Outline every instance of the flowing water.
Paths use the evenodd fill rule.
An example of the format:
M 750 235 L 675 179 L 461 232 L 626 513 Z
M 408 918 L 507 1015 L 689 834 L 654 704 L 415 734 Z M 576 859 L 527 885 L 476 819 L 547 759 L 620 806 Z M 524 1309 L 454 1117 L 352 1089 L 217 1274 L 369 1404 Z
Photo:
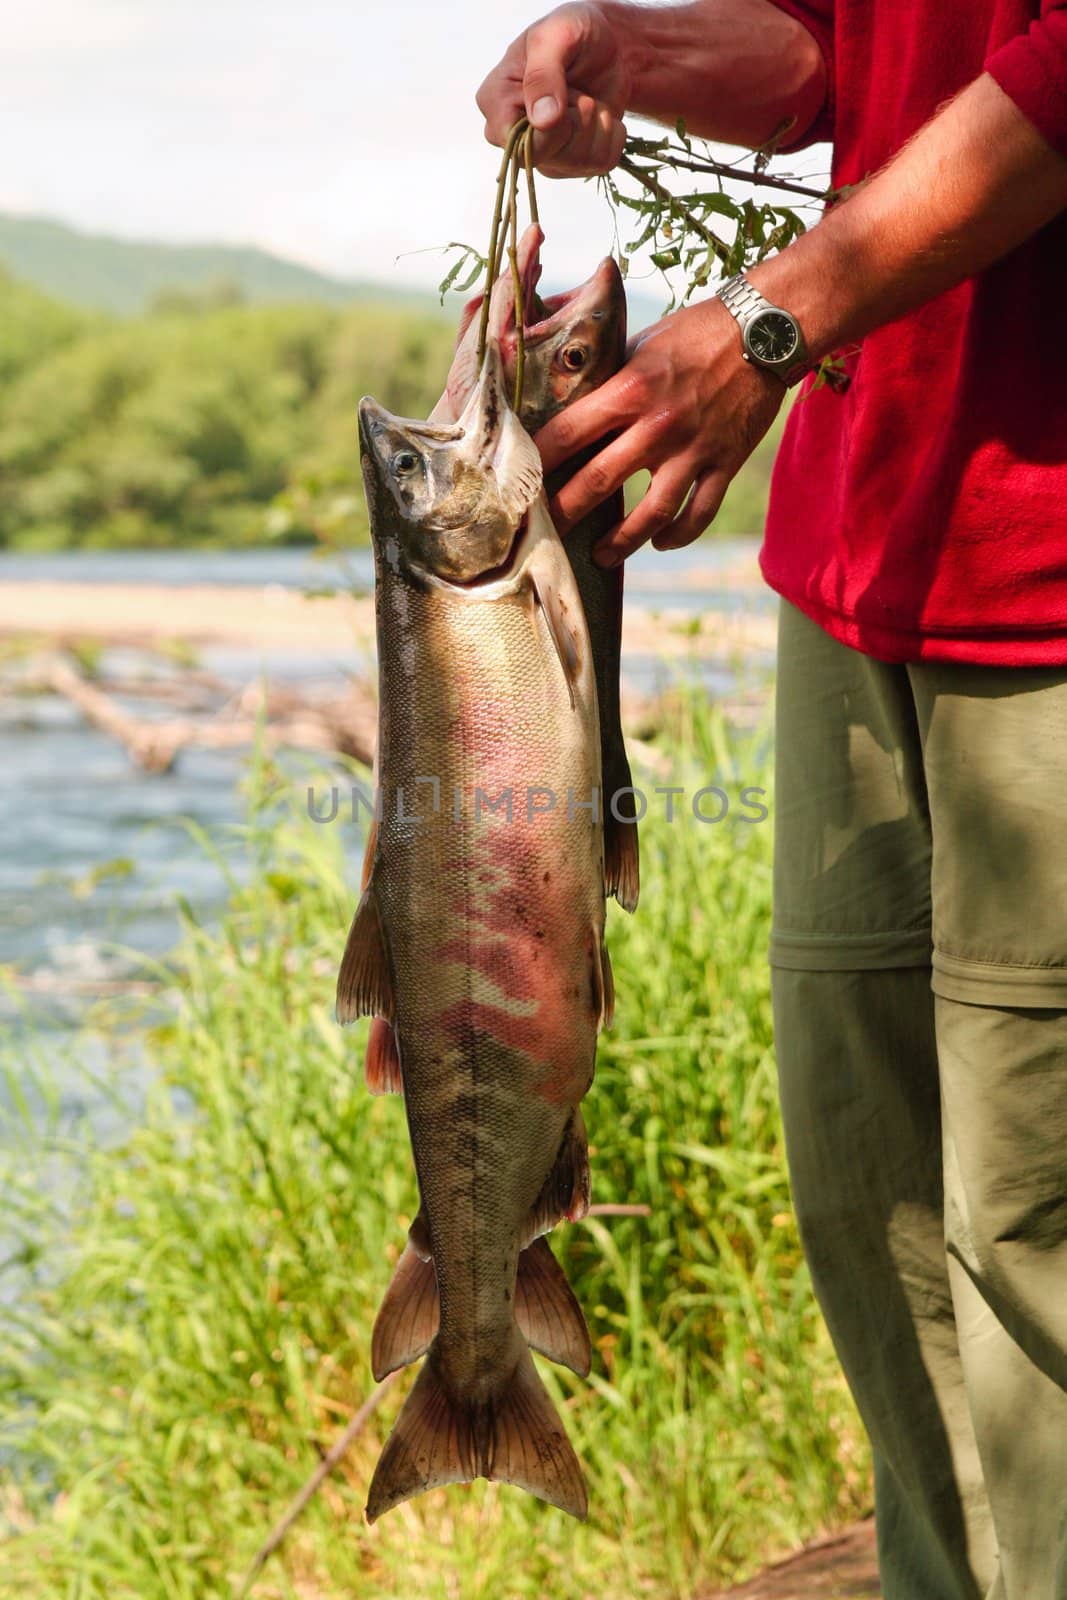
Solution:
M 243 816 L 239 784 L 245 753 L 187 750 L 167 776 L 148 776 L 133 769 L 123 747 L 86 725 L 73 705 L 52 695 L 0 697 L 0 978 L 0 1023 L 17 1033 L 32 1024 L 34 1037 L 61 1036 L 83 1021 L 90 1001 L 127 984 L 141 956 L 164 953 L 174 940 L 180 899 L 209 921 L 225 894 L 224 879 L 189 823 L 217 837 Z M 369 550 L 327 560 L 301 550 L 270 549 L 211 553 L 180 551 L 100 552 L 0 556 L 0 607 L 5 579 L 82 583 L 88 612 L 95 583 L 269 585 L 311 590 L 346 587 L 369 592 L 374 578 Z M 666 623 L 706 609 L 770 611 L 774 599 L 764 590 L 736 582 L 736 573 L 753 561 L 755 541 L 702 544 L 683 552 L 642 551 L 627 567 L 630 602 L 662 614 Z M 360 651 L 322 655 L 226 647 L 199 650 L 196 665 L 240 689 L 265 675 L 275 684 L 310 685 L 341 692 L 347 674 L 366 673 L 368 662 Z M 645 691 L 663 686 L 678 667 L 650 656 L 625 661 L 628 682 Z M 727 690 L 733 677 L 720 661 L 700 668 L 712 692 Z M 116 649 L 104 653 L 109 676 L 131 669 L 130 653 Z

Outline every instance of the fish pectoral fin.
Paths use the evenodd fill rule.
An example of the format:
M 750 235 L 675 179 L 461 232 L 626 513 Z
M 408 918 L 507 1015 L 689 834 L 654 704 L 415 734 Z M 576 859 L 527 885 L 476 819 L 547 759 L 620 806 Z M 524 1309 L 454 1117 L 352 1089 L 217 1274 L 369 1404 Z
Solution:
M 604 819 L 605 891 L 608 896 L 614 895 L 620 905 L 628 912 L 633 912 L 637 906 L 639 894 L 639 851 L 637 823 L 634 817 L 624 815 L 620 820 L 609 807 Z M 619 810 L 627 799 L 632 805 L 633 797 L 627 794 L 619 801 Z
M 379 1015 L 392 1022 L 394 1014 L 393 990 L 379 912 L 372 881 L 363 892 L 349 932 L 337 980 L 336 1015 L 339 1023 L 346 1025 L 364 1015 Z
M 522 1238 L 522 1247 L 550 1230 L 563 1219 L 575 1221 L 585 1216 L 590 1202 L 590 1177 L 587 1134 L 581 1111 L 576 1108 L 567 1126 L 554 1164 L 530 1213 Z
M 561 1267 L 545 1238 L 538 1238 L 519 1254 L 515 1296 L 515 1315 L 520 1329 L 530 1346 L 553 1361 L 565 1365 L 582 1378 L 589 1374 L 591 1359 L 590 1337 L 583 1313 Z
M 530 579 L 536 601 L 543 615 L 566 682 L 572 710 L 576 705 L 575 688 L 579 678 L 581 663 L 580 647 L 574 625 L 569 619 L 564 601 L 549 572 L 543 566 L 537 571 L 531 563 Z
M 376 1016 L 372 1019 L 365 1055 L 365 1078 L 368 1091 L 374 1096 L 389 1093 L 404 1093 L 398 1045 L 394 1028 L 384 1017 Z
M 588 1509 L 583 1470 L 524 1342 L 516 1338 L 516 1362 L 498 1388 L 476 1401 L 449 1392 L 432 1351 L 418 1376 L 381 1455 L 370 1488 L 366 1512 L 369 1523 L 403 1501 L 432 1488 L 479 1477 L 510 1483 L 584 1521 Z
M 439 1299 L 435 1268 L 431 1258 L 423 1258 L 409 1240 L 403 1251 L 375 1321 L 371 1347 L 371 1365 L 375 1380 L 379 1382 L 389 1373 L 409 1364 L 425 1354 L 436 1335 L 439 1323 Z

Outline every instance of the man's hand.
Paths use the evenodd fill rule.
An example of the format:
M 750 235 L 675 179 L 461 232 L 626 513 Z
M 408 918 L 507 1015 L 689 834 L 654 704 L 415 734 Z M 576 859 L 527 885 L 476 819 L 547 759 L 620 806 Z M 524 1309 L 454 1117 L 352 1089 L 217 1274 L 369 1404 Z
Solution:
M 502 146 L 512 123 L 525 114 L 535 130 L 534 160 L 546 175 L 570 177 L 604 173 L 618 162 L 624 143 L 623 113 L 628 110 L 673 126 L 681 117 L 694 135 L 757 149 L 790 120 L 798 138 L 811 123 L 827 95 L 826 69 L 820 49 L 807 29 L 769 0 L 688 0 L 682 4 L 629 4 L 624 0 L 590 0 L 563 5 L 525 31 L 483 83 L 477 97 L 489 141 Z
M 478 90 L 477 103 L 484 115 L 486 138 L 501 146 L 511 125 L 524 114 L 535 130 L 534 159 L 539 169 L 548 176 L 577 177 L 608 172 L 621 157 L 625 136 L 622 117 L 632 87 L 614 31 L 601 8 L 594 4 L 566 4 L 526 30 L 512 45 Z
M 616 565 L 649 539 L 659 549 L 680 547 L 694 541 L 714 518 L 731 479 L 769 428 L 786 395 L 781 380 L 744 362 L 737 323 L 719 302 L 714 300 L 674 312 L 636 337 L 626 366 L 603 386 L 553 419 L 537 436 L 547 472 L 608 434 L 617 434 L 561 490 L 552 509 L 563 533 L 639 471 L 647 468 L 653 476 L 643 500 L 619 526 L 598 542 L 594 553 L 599 564 Z

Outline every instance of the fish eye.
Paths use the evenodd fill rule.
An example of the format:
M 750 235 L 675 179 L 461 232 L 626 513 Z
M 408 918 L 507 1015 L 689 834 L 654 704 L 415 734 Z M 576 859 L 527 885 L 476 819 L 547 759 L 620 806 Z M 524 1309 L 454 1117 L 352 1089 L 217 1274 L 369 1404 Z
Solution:
M 411 450 L 400 450 L 393 456 L 392 466 L 395 473 L 400 476 L 407 476 L 414 472 L 418 465 L 418 457 Z
M 584 345 L 573 343 L 564 347 L 561 353 L 561 359 L 565 368 L 572 372 L 579 372 L 583 370 L 588 360 L 588 352 Z

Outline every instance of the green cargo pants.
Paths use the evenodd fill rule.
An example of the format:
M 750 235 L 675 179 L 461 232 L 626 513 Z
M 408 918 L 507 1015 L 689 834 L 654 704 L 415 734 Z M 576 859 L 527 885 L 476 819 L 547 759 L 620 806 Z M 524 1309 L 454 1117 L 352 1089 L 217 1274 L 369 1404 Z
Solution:
M 835 642 L 791 606 L 782 605 L 778 672 L 775 904 L 771 957 L 781 1092 L 796 1210 L 817 1294 L 873 1445 L 879 1557 L 886 1600 L 1067 1600 L 1067 670 L 1001 669 L 949 664 L 885 665 Z

